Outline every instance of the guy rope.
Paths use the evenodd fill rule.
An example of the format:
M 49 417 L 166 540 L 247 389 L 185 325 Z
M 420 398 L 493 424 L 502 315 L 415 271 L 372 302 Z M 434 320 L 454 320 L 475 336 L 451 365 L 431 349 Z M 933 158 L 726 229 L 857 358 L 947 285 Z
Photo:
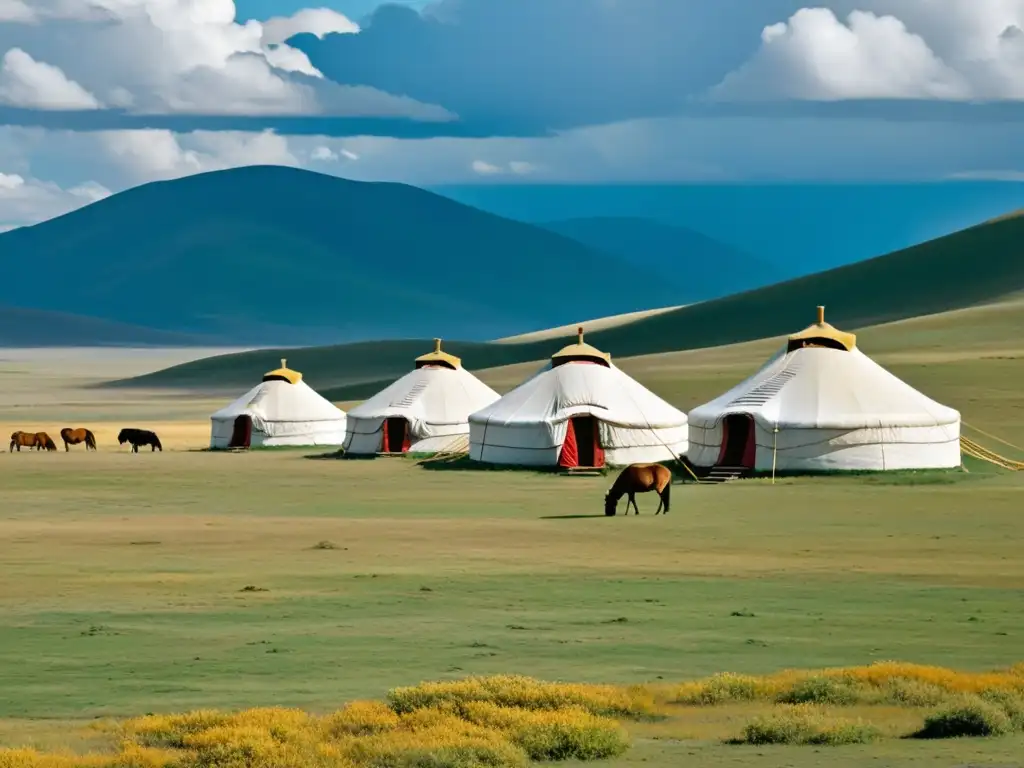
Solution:
M 1019 471 L 1024 470 L 1024 462 L 1009 458 L 996 453 L 986 448 L 970 438 L 961 435 L 960 439 L 961 449 L 963 453 L 976 459 L 987 462 L 1009 471 Z M 965 422 L 960 423 L 978 433 L 1018 451 L 1024 454 L 1024 449 L 986 432 Z

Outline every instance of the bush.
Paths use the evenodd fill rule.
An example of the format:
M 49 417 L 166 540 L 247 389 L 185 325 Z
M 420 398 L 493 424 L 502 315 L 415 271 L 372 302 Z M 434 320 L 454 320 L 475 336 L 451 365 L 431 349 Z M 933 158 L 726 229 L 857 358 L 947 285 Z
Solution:
M 347 705 L 342 709 L 324 718 L 323 726 L 326 733 L 333 737 L 345 735 L 358 736 L 373 734 L 392 730 L 400 724 L 399 716 L 383 702 L 371 701 L 356 701 Z
M 1000 690 L 983 691 L 979 696 L 982 700 L 1000 707 L 1009 718 L 1013 730 L 1024 732 L 1024 695 Z
M 504 707 L 486 702 L 471 702 L 463 706 L 463 716 L 470 722 L 506 733 L 512 742 L 524 750 L 531 760 L 597 760 L 619 755 L 629 747 L 629 738 L 625 731 L 616 721 L 596 716 L 581 708 L 569 708 L 557 711 L 534 711 Z
M 154 749 L 128 744 L 116 755 L 43 754 L 31 749 L 0 749 L 0 768 L 177 768 L 178 753 Z
M 778 697 L 778 702 L 792 704 L 814 704 L 838 706 L 848 706 L 856 703 L 864 698 L 864 694 L 847 681 L 839 677 L 823 676 L 815 676 L 802 679 Z
M 996 736 L 1008 733 L 1013 729 L 1012 721 L 1005 711 L 998 705 L 973 696 L 954 702 L 929 715 L 925 720 L 923 728 L 913 735 L 917 738 L 932 739 Z
M 929 707 L 938 705 L 949 699 L 950 694 L 935 684 L 912 679 L 894 678 L 886 682 L 880 693 L 882 701 L 900 706 L 917 707 Z
M 598 715 L 637 717 L 649 716 L 656 713 L 656 705 L 653 695 L 639 686 L 629 687 L 543 682 L 520 676 L 495 676 L 491 677 L 475 677 L 449 682 L 426 682 L 416 686 L 392 689 L 388 695 L 389 705 L 399 714 L 434 707 L 444 703 L 457 704 L 472 702 L 488 702 L 502 706 L 533 710 L 556 710 L 571 707 L 578 707 Z
M 453 730 L 440 725 L 405 731 L 395 731 L 353 740 L 348 747 L 347 754 L 355 764 L 383 768 L 522 768 L 529 763 L 524 751 L 504 739 L 501 734 L 481 729 L 471 735 L 461 729 Z
M 744 727 L 742 742 L 754 745 L 784 744 L 793 745 L 828 745 L 832 746 L 867 743 L 879 738 L 880 732 L 874 726 L 861 722 L 830 717 L 819 709 L 805 705 L 787 705 L 770 715 L 757 718 Z
M 696 683 L 680 686 L 673 699 L 676 703 L 700 705 L 714 705 L 742 701 L 750 701 L 764 697 L 768 687 L 764 678 L 724 673 Z

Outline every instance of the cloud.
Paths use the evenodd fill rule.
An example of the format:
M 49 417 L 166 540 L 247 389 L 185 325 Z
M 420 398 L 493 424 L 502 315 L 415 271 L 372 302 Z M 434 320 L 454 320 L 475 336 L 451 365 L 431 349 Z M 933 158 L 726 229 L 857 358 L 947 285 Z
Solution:
M 481 175 L 492 175 L 499 174 L 503 171 L 500 167 L 484 161 L 478 160 L 474 160 L 470 165 L 470 166 L 474 173 Z
M 52 182 L 47 182 L 17 174 L 0 172 L 0 232 L 35 223 L 60 215 L 108 196 L 111 191 L 94 182 L 88 182 L 65 189 Z
M 31 8 L 21 0 L 0 0 L 0 23 L 5 22 L 15 22 L 26 23 L 35 20 L 35 15 Z
M 138 131 L 116 131 L 97 134 L 100 147 L 128 178 L 136 182 L 176 178 L 191 174 L 247 165 L 271 164 L 298 167 L 302 164 L 290 150 L 287 139 L 268 131 L 257 133 L 229 132 L 196 132 L 180 136 L 165 130 L 142 130 Z
M 19 48 L 12 48 L 4 54 L 0 68 L 0 100 L 13 106 L 47 110 L 85 110 L 98 109 L 101 105 L 94 96 L 77 83 L 71 80 L 57 67 L 36 60 Z
M 364 21 L 362 31 L 355 35 L 297 36 L 288 42 L 307 53 L 312 64 L 328 78 L 379 89 L 443 107 L 458 115 L 464 124 L 484 126 L 495 135 L 536 135 L 588 125 L 679 114 L 693 95 L 706 91 L 755 52 L 762 27 L 799 9 L 800 0 L 717 0 L 713 3 L 674 0 L 518 0 L 509 3 L 490 0 L 440 0 L 421 12 L 386 4 Z
M 785 21 L 765 27 L 761 46 L 756 55 L 712 90 L 714 98 L 746 100 L 800 99 L 821 100 L 875 99 L 992 100 L 1024 100 L 1024 0 L 862 0 L 869 9 L 852 11 L 843 22 L 828 8 L 804 8 Z
M 502 175 L 508 173 L 516 175 L 525 175 L 533 173 L 536 169 L 535 164 L 524 161 L 513 161 L 500 165 L 480 160 L 474 160 L 470 165 L 473 172 L 479 175 L 484 176 Z
M 450 120 L 455 116 L 442 108 L 367 87 L 352 87 L 325 79 L 302 52 L 283 42 L 291 35 L 305 32 L 313 36 L 351 34 L 359 29 L 349 19 L 330 9 L 306 9 L 290 17 L 237 23 L 233 0 L 39 0 L 31 18 L 0 25 L 0 51 L 7 50 L 7 104 L 34 109 L 55 108 L 98 111 L 91 120 L 107 121 L 103 128 L 137 127 L 139 116 L 217 116 L 250 119 L 268 116 Z M 27 110 L 15 116 L 24 124 L 36 123 L 53 127 L 78 127 L 80 112 L 54 118 Z

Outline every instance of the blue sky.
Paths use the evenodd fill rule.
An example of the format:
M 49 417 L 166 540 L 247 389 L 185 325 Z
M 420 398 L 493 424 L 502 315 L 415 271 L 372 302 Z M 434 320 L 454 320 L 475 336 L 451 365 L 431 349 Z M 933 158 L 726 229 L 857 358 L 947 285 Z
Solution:
M 294 0 L 139 0 L 0 0 L 0 229 L 38 221 L 141 182 L 258 162 L 291 165 L 363 180 L 395 180 L 424 185 L 457 184 L 947 180 L 981 178 L 1018 183 L 1024 176 L 1024 0 L 481 0 L 438 0 L 378 5 L 370 0 L 333 0 L 327 5 Z

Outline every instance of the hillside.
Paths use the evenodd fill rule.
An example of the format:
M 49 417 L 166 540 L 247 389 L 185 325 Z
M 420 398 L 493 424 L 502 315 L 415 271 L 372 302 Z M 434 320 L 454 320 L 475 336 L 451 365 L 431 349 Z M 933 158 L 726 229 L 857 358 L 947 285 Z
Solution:
M 619 259 L 538 227 L 493 215 L 406 184 L 356 182 L 286 167 L 254 166 L 142 185 L 38 225 L 0 234 L 0 253 L 6 278 L 0 286 L 0 303 L 21 304 L 30 296 L 33 309 L 73 311 L 111 321 L 208 336 L 218 344 L 302 344 L 431 335 L 484 339 L 576 321 L 580 318 L 679 303 L 679 285 L 670 278 L 654 281 L 617 281 L 613 278 L 629 268 Z
M 719 346 L 789 333 L 813 322 L 815 305 L 826 304 L 828 321 L 852 329 L 991 302 L 1024 289 L 1024 259 L 1019 255 L 1024 238 L 1024 218 L 1012 218 L 976 226 L 902 251 L 733 296 L 692 305 L 587 335 L 587 340 L 619 357 Z M 426 339 L 307 349 L 287 352 L 290 361 L 336 401 L 362 397 L 409 368 L 414 356 L 430 346 Z M 272 349 L 197 361 L 117 384 L 128 385 L 206 387 L 243 385 L 274 365 L 281 355 Z M 445 347 L 462 356 L 468 368 L 479 369 L 543 359 L 565 344 L 565 338 L 534 342 L 466 345 L 446 342 Z
M 158 331 L 150 328 L 57 311 L 48 311 L 5 306 L 0 306 L 0 348 L 24 347 L 99 346 L 189 346 L 202 345 L 207 341 L 200 335 Z
M 667 224 L 651 219 L 632 217 L 591 217 L 542 223 L 543 227 L 577 241 L 588 247 L 607 252 L 633 264 L 646 267 L 656 265 L 659 275 L 680 277 L 684 284 L 680 303 L 711 299 L 770 284 L 793 274 L 785 274 L 775 265 L 691 229 Z

